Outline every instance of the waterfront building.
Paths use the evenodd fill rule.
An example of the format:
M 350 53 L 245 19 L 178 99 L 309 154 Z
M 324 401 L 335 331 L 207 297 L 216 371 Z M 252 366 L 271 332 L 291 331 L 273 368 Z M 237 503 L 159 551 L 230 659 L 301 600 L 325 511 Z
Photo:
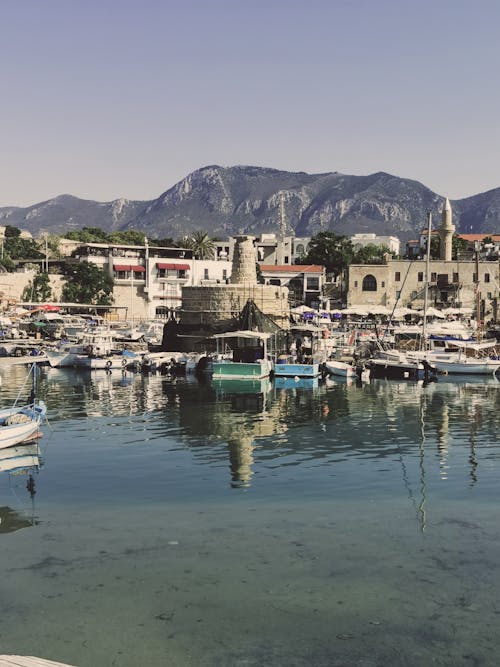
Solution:
M 454 229 L 449 201 L 446 200 L 442 213 L 441 223 L 436 232 L 440 238 L 440 260 L 430 260 L 429 275 L 426 277 L 426 259 L 420 255 L 421 259 L 411 260 L 391 259 L 387 254 L 381 264 L 351 265 L 348 272 L 348 286 L 347 303 L 349 307 L 357 305 L 374 305 L 385 306 L 390 310 L 397 305 L 415 308 L 423 308 L 426 283 L 428 287 L 428 304 L 442 309 L 447 307 L 468 309 L 472 313 L 479 310 L 481 319 L 497 319 L 500 280 L 498 257 L 481 255 L 478 250 L 457 259 L 451 258 L 451 241 Z
M 400 240 L 394 236 L 380 236 L 373 233 L 357 233 L 350 237 L 350 240 L 354 248 L 357 249 L 371 245 L 379 247 L 386 247 L 389 251 L 395 255 L 400 255 Z

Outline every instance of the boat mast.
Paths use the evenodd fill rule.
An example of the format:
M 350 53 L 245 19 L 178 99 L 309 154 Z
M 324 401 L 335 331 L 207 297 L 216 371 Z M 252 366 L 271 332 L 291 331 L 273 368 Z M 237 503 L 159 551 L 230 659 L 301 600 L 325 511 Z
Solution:
M 477 240 L 475 243 L 475 263 L 476 301 L 476 332 L 477 340 L 480 341 L 481 339 L 481 296 L 480 292 L 479 269 L 479 243 Z
M 429 210 L 428 215 L 427 244 L 426 263 L 424 290 L 424 299 L 423 322 L 422 338 L 420 346 L 422 350 L 426 345 L 427 314 L 428 300 L 428 289 L 430 270 L 430 261 L 431 239 L 432 214 Z

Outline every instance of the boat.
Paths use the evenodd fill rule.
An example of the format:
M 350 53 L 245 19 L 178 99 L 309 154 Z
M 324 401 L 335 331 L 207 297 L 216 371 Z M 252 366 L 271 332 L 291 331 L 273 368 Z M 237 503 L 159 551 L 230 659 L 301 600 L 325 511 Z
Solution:
M 312 358 L 309 363 L 305 361 L 301 363 L 297 361 L 290 355 L 279 355 L 273 366 L 273 372 L 275 377 L 290 377 L 311 378 L 318 377 L 321 373 L 321 364 L 319 360 Z
M 78 343 L 70 343 L 66 341 L 54 349 L 46 349 L 46 353 L 50 366 L 58 368 L 63 367 L 81 366 L 83 358 L 87 357 L 94 358 L 105 358 L 113 354 L 114 348 L 114 339 L 113 334 L 108 327 L 99 325 L 91 325 L 84 330 Z M 101 367 L 105 368 L 105 364 Z
M 36 399 L 36 381 L 37 369 L 36 364 L 32 364 L 28 377 L 32 376 L 32 388 L 30 396 L 27 403 L 18 405 L 16 400 L 12 406 L 0 410 L 0 449 L 11 447 L 38 437 L 41 424 L 46 414 L 46 402 Z
M 437 379 L 437 369 L 425 360 L 413 360 L 406 358 L 402 355 L 400 359 L 374 358 L 367 360 L 366 365 L 370 372 L 370 379 L 377 379 L 404 380 L 410 380 L 414 381 L 423 380 L 429 382 Z
M 348 378 L 356 378 L 358 375 L 356 367 L 351 363 L 340 360 L 334 359 L 330 359 L 325 361 L 324 365 L 327 372 L 332 375 Z
M 42 401 L 38 401 L 27 405 L 0 410 L 0 449 L 11 447 L 30 440 L 38 436 L 40 426 L 46 414 L 46 404 Z
M 227 358 L 220 358 L 221 354 L 217 349 L 217 357 L 209 362 L 207 370 L 212 376 L 213 380 L 228 379 L 249 379 L 253 380 L 270 376 L 272 371 L 272 363 L 268 357 L 267 344 L 272 334 L 268 333 L 245 330 L 217 334 L 212 337 L 216 340 L 217 348 L 222 343 L 233 353 Z
M 467 374 L 494 375 L 500 371 L 500 359 L 496 352 L 497 343 L 495 339 L 487 341 L 466 341 L 454 339 L 447 339 L 442 346 L 423 351 L 408 352 L 406 357 L 420 360 L 424 359 L 434 366 L 439 373 L 460 375 Z M 487 356 L 490 351 L 492 356 Z
M 320 348 L 319 344 L 319 340 L 322 330 L 315 326 L 309 325 L 296 325 L 290 328 L 290 334 L 292 338 L 290 354 L 280 354 L 275 360 L 273 367 L 273 372 L 275 377 L 288 377 L 311 378 L 318 377 L 321 373 L 322 369 L 322 365 L 325 359 L 325 350 Z

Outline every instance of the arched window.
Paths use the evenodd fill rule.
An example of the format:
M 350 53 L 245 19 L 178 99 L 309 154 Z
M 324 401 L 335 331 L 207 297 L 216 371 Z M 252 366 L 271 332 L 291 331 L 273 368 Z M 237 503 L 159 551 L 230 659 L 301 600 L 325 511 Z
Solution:
M 298 244 L 296 247 L 296 255 L 300 256 L 305 254 L 304 244 Z
M 363 278 L 362 289 L 364 291 L 377 291 L 377 283 L 376 279 L 373 275 L 369 274 Z

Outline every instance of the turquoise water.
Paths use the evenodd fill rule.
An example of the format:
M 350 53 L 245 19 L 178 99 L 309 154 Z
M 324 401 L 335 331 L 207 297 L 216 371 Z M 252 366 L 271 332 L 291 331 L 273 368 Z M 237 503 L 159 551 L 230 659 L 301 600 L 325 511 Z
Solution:
M 43 465 L 33 476 L 36 494 L 29 496 L 26 474 L 0 473 L 0 604 L 0 652 L 34 655 L 83 667 L 118 666 L 346 666 L 497 665 L 500 659 L 500 551 L 499 511 L 500 451 L 498 440 L 500 385 L 496 380 L 440 381 L 429 385 L 376 381 L 362 387 L 342 381 L 206 384 L 183 380 L 171 383 L 162 378 L 40 369 L 38 394 L 47 401 L 49 422 L 40 441 Z M 1 367 L 3 405 L 8 405 L 18 392 L 27 370 L 21 366 Z

